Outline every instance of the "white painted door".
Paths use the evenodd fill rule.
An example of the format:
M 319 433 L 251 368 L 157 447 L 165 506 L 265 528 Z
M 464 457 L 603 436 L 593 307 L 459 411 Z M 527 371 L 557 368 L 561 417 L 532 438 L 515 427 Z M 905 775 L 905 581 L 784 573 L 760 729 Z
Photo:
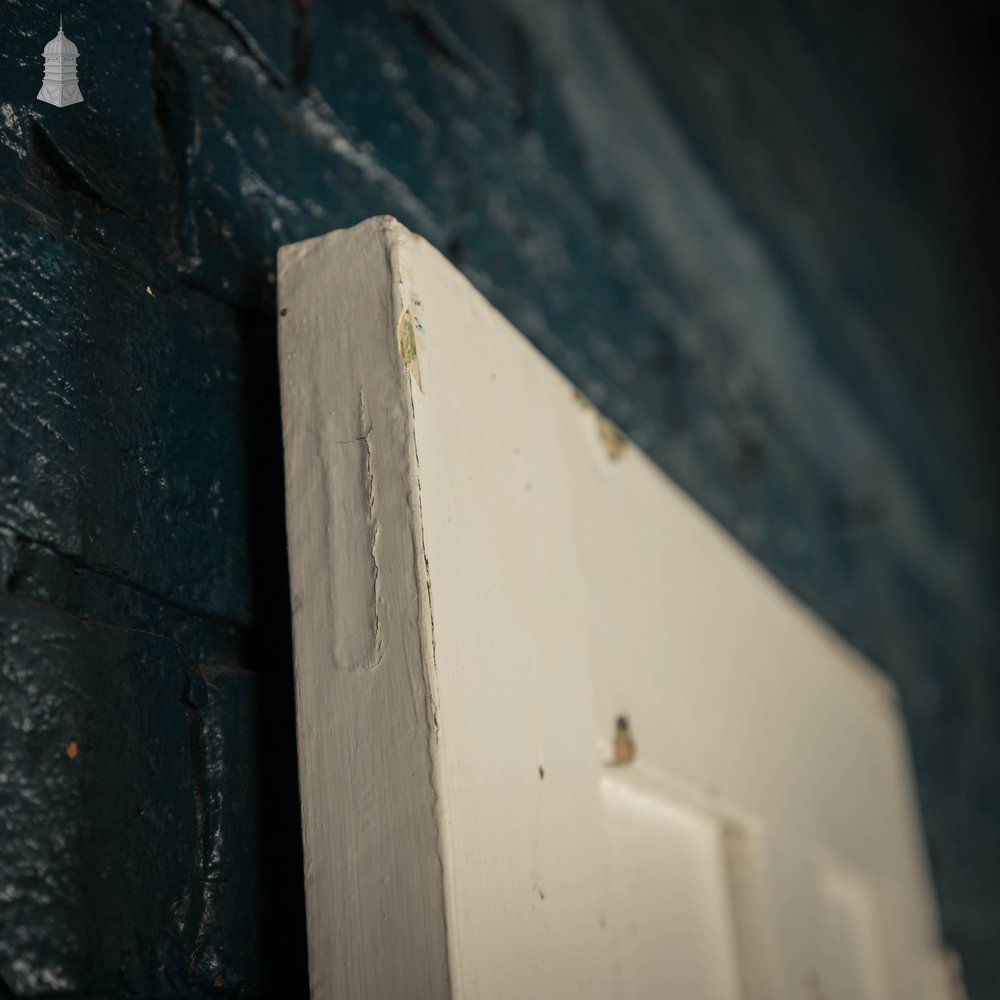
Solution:
M 680 1000 L 929 1000 L 946 996 L 934 905 L 914 805 L 904 736 L 892 686 L 793 598 L 612 427 L 429 245 L 386 217 L 282 249 L 279 256 L 280 350 L 312 991 L 315 998 L 676 998 Z

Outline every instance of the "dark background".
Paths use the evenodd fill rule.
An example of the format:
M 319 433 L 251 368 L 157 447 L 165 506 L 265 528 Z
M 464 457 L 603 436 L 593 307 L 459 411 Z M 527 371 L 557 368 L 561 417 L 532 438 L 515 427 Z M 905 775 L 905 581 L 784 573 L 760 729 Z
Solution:
M 60 5 L 45 0 L 4 0 L 0 20 L 0 997 L 303 997 L 306 981 L 275 348 L 275 247 L 387 212 L 429 238 L 659 463 L 796 592 L 892 676 L 901 689 L 946 937 L 964 956 L 972 1000 L 1000 995 L 1000 868 L 997 471 L 995 431 L 996 99 L 991 72 L 999 19 L 995 5 L 785 0 L 326 2 L 322 0 L 168 0 Z M 64 12 L 86 103 L 61 109 L 37 101 L 44 47 Z

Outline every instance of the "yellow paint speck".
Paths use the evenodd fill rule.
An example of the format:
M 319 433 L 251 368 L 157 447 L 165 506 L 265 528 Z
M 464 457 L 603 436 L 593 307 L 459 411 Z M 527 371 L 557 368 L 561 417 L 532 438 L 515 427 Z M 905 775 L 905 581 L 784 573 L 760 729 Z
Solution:
M 73 740 L 66 746 L 65 751 L 67 757 L 71 760 L 75 759 L 78 755 L 79 751 L 79 747 L 77 741 Z

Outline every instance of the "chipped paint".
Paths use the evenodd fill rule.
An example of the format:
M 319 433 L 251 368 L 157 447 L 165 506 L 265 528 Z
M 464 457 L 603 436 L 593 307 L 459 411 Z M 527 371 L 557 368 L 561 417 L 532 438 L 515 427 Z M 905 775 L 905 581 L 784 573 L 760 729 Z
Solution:
M 594 405 L 580 389 L 574 388 L 572 395 L 573 400 L 581 409 L 593 412 L 597 423 L 598 431 L 601 442 L 608 457 L 613 461 L 618 460 L 624 453 L 628 444 L 628 439 L 622 430 L 608 418 L 599 412 Z
M 637 754 L 637 748 L 632 734 L 628 717 L 620 714 L 615 723 L 615 733 L 612 745 L 612 759 L 607 766 L 623 766 L 633 763 Z
M 620 459 L 627 446 L 627 439 L 624 433 L 608 418 L 598 415 L 598 428 L 601 439 L 608 457 L 613 460 Z
M 405 309 L 400 316 L 397 332 L 399 351 L 406 367 L 411 376 L 422 391 L 422 385 L 416 338 L 416 329 L 420 328 L 409 308 Z

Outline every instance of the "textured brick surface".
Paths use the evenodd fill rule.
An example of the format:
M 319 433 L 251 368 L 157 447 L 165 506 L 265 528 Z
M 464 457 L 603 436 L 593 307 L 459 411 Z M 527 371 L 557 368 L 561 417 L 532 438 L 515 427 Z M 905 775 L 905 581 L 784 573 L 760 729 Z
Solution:
M 304 963 L 274 338 L 275 247 L 386 212 L 427 236 L 713 514 L 901 684 L 947 935 L 966 955 L 974 1000 L 1000 985 L 990 942 L 1000 921 L 999 815 L 992 783 L 1000 765 L 995 626 L 997 535 L 990 380 L 967 303 L 972 282 L 949 248 L 921 107 L 906 76 L 908 36 L 892 5 L 845 11 L 802 3 L 357 2 L 326 0 L 167 0 L 77 5 L 65 29 L 79 47 L 83 104 L 61 109 L 36 102 L 43 48 L 61 11 L 39 0 L 7 0 L 0 32 L 0 925 L 0 995 L 301 996 Z

